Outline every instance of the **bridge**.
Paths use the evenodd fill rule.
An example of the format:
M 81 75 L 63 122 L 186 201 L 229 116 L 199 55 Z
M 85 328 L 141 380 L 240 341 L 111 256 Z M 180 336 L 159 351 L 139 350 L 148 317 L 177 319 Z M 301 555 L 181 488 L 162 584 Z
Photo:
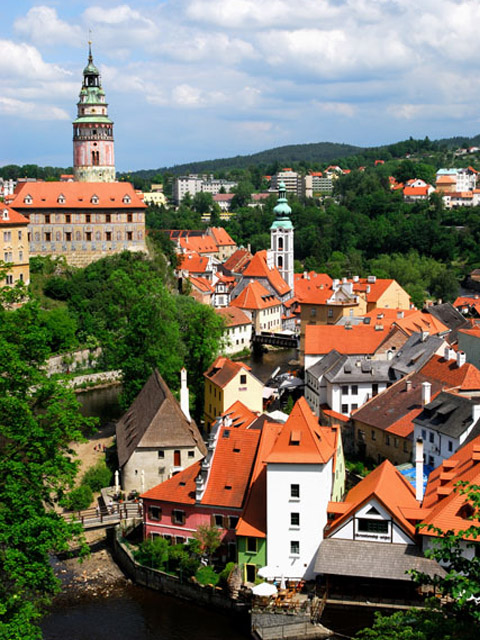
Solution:
M 85 510 L 72 513 L 66 513 L 62 515 L 65 519 L 80 523 L 85 530 L 89 530 L 113 527 L 128 520 L 137 519 L 141 519 L 143 515 L 143 507 L 141 503 L 128 502 L 124 503 L 115 503 L 111 506 L 105 507 L 92 508 Z
M 281 333 L 262 332 L 259 334 L 253 334 L 252 341 L 253 346 L 260 345 L 269 345 L 287 348 L 292 348 L 299 349 L 299 338 L 294 335 L 289 335 Z

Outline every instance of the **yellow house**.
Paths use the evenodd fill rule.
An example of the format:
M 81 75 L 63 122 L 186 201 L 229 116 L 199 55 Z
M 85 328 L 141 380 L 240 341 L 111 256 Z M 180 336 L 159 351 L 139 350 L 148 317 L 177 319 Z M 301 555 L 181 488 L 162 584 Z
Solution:
M 25 284 L 29 284 L 29 250 L 27 226 L 29 222 L 28 219 L 4 203 L 0 203 L 0 262 L 4 262 L 8 270 L 4 279 L 0 281 L 0 285 L 9 285 L 13 286 L 17 281 L 23 281 Z
M 250 410 L 259 414 L 263 412 L 263 384 L 253 374 L 248 366 L 241 362 L 234 362 L 227 358 L 220 356 L 204 374 L 205 380 L 205 406 L 204 411 L 205 429 L 209 431 L 216 418 L 225 412 L 235 402 L 239 400 Z

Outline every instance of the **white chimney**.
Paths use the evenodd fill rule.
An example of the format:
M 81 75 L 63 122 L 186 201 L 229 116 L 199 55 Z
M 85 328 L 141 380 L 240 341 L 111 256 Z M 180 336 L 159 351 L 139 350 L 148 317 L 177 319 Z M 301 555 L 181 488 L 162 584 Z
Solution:
M 404 312 L 403 310 L 399 310 L 398 312 L 397 310 L 397 318 L 399 319 L 403 319 L 404 317 Z
M 444 360 L 448 361 L 450 358 L 450 348 L 447 344 L 444 349 Z
M 425 330 L 421 332 L 421 341 L 424 342 L 428 339 L 429 335 L 429 331 Z
M 356 275 L 354 276 L 353 277 L 353 282 L 356 283 L 359 281 L 359 277 L 360 276 Z
M 466 362 L 466 356 L 465 352 L 461 351 L 458 351 L 457 354 L 457 367 L 462 367 Z
M 416 494 L 416 500 L 421 503 L 423 499 L 423 467 L 424 463 L 423 454 L 423 441 L 420 437 L 416 441 L 415 458 L 415 462 L 416 474 L 415 478 Z
M 422 403 L 424 406 L 430 403 L 431 401 L 431 385 L 430 383 L 426 381 L 422 383 Z
M 187 385 L 187 372 L 184 366 L 181 370 L 181 377 L 180 400 L 180 406 L 188 422 L 191 422 L 191 418 L 189 410 L 189 391 Z
M 412 388 L 412 382 L 411 380 L 407 380 L 406 383 L 406 392 L 410 392 Z

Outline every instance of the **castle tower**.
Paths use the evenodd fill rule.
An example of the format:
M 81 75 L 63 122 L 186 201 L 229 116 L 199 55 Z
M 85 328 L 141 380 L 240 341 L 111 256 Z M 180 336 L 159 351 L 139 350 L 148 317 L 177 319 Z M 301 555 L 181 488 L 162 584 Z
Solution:
M 83 72 L 83 82 L 79 97 L 77 117 L 73 124 L 73 148 L 74 154 L 73 161 L 75 181 L 83 182 L 114 182 L 116 177 L 114 158 L 113 122 L 108 118 L 105 96 L 100 80 L 100 73 L 94 64 L 91 49 L 91 42 L 89 42 L 89 52 L 88 63 Z
M 273 256 L 274 265 L 278 270 L 282 277 L 291 289 L 293 296 L 294 286 L 294 229 L 290 218 L 291 210 L 286 197 L 286 189 L 285 185 L 282 181 L 279 185 L 279 195 L 277 205 L 273 208 L 276 218 L 271 227 L 271 253 Z

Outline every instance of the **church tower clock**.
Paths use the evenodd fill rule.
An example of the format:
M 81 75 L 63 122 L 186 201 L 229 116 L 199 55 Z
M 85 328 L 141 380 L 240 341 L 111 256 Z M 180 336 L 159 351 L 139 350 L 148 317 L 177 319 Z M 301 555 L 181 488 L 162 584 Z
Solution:
M 274 212 L 276 217 L 271 227 L 271 254 L 273 257 L 274 265 L 278 270 L 282 277 L 289 286 L 293 296 L 294 286 L 294 229 L 290 219 L 291 209 L 287 201 L 285 184 L 282 181 L 279 185 L 279 194 L 277 204 L 274 208 Z
M 98 69 L 94 66 L 91 48 L 91 42 L 89 42 L 89 52 L 88 63 L 83 72 L 83 82 L 79 97 L 77 117 L 73 124 L 73 155 L 74 177 L 77 182 L 115 182 L 116 178 L 114 155 L 113 122 L 109 119 L 107 111 L 108 106 L 105 100 L 105 93 L 102 88 Z

